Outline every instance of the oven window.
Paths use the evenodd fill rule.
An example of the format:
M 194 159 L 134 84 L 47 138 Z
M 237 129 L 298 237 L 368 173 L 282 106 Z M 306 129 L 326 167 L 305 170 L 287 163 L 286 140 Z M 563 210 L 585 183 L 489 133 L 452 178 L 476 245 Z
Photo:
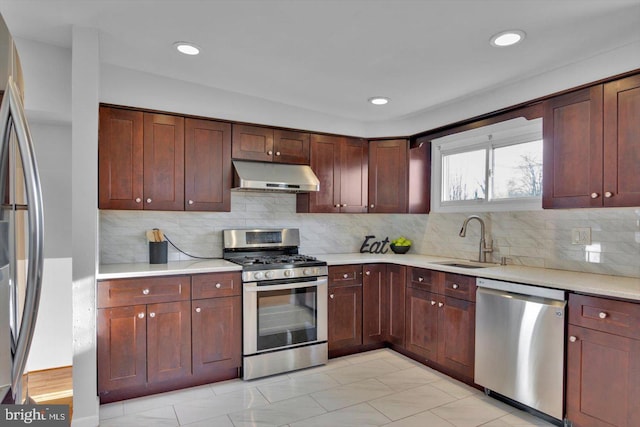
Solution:
M 310 342 L 317 341 L 317 287 L 312 287 L 272 291 L 262 291 L 258 293 L 258 314 L 257 321 L 258 331 L 257 350 L 261 351 Z

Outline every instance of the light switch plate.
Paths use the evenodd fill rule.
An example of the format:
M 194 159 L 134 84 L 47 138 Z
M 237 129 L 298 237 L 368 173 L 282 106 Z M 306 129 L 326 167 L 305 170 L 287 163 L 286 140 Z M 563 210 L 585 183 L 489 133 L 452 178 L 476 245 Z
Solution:
M 571 237 L 571 243 L 575 245 L 589 245 L 592 243 L 591 238 L 591 227 L 585 227 L 583 228 L 572 228 Z

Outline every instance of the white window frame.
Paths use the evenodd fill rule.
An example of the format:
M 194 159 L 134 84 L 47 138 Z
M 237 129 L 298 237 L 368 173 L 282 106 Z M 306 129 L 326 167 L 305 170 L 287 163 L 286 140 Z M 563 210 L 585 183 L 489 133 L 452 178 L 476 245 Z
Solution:
M 435 212 L 476 212 L 542 210 L 542 197 L 500 199 L 496 200 L 490 199 L 491 187 L 487 186 L 485 199 L 457 201 L 442 201 L 442 166 L 443 156 L 446 155 L 482 149 L 489 150 L 533 141 L 542 140 L 542 118 L 528 120 L 522 117 L 446 136 L 432 140 L 431 206 L 431 210 Z M 485 168 L 485 182 L 489 183 L 491 167 L 489 163 L 491 159 L 487 152 Z

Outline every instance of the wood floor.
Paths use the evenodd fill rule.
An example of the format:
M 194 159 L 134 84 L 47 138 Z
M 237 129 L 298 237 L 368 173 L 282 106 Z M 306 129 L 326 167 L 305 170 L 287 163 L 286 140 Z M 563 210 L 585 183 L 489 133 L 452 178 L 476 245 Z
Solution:
M 70 411 L 70 416 L 72 416 L 73 404 L 72 367 L 70 366 L 39 371 L 33 371 L 28 373 L 28 388 L 30 397 L 38 404 L 62 404 L 69 405 Z

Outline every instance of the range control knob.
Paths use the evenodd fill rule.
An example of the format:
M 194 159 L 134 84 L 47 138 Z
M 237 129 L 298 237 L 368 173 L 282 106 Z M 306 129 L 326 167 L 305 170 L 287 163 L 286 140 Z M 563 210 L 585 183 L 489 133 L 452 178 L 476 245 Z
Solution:
M 303 271 L 303 275 L 308 276 L 313 274 L 313 270 L 309 268 L 304 268 Z
M 287 277 L 291 277 L 293 273 L 292 272 L 291 270 L 285 270 L 284 272 L 284 276 Z
M 266 276 L 264 277 L 268 279 L 270 278 L 274 275 L 273 274 L 271 271 L 266 271 L 268 272 L 265 272 L 264 276 Z
M 254 272 L 254 277 L 256 280 L 260 280 L 263 276 L 263 273 L 261 272 L 256 272 L 255 274 Z

